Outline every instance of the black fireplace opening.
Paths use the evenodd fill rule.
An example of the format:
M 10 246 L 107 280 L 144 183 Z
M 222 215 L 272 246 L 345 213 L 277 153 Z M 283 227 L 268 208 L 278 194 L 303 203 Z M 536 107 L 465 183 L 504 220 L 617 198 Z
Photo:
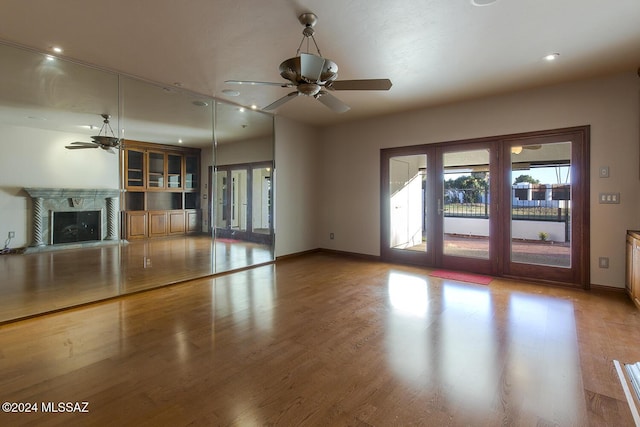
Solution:
M 58 212 L 53 212 L 53 244 L 93 241 L 97 241 L 101 240 L 101 211 L 92 211 L 66 212 L 60 211 Z

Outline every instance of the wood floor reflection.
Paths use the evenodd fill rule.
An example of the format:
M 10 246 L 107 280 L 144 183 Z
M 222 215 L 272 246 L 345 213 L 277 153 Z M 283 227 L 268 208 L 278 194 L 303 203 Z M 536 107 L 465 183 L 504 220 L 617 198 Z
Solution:
M 0 255 L 0 322 L 16 319 L 100 300 L 129 293 L 271 261 L 273 257 L 270 246 L 241 242 L 213 242 L 210 236 L 183 236 L 167 238 L 133 241 L 128 244 L 65 250 L 26 254 Z
M 425 269 L 342 258 L 336 255 L 319 253 L 218 277 L 192 281 L 0 326 L 0 400 L 10 402 L 89 402 L 88 413 L 0 413 L 2 425 L 228 425 L 497 426 L 569 426 L 634 425 L 611 360 L 640 361 L 640 315 L 623 294 L 553 288 L 499 279 L 486 286 L 460 283 L 431 277 Z

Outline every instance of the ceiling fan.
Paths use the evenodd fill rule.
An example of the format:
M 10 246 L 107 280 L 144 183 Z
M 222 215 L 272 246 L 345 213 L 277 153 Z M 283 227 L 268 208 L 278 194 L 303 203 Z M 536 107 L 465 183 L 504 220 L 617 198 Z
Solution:
M 512 146 L 511 149 L 512 154 L 519 154 L 524 150 L 537 150 L 542 148 L 542 144 L 530 144 L 532 145 L 516 146 Z
M 348 111 L 350 107 L 329 93 L 329 91 L 340 90 L 389 90 L 393 83 L 388 79 L 337 80 L 338 66 L 332 61 L 323 57 L 314 37 L 314 27 L 317 22 L 317 16 L 312 13 L 304 13 L 297 18 L 304 27 L 303 38 L 296 53 L 296 57 L 285 60 L 279 65 L 280 75 L 289 82 L 284 83 L 228 80 L 224 83 L 234 84 L 269 85 L 297 89 L 263 108 L 263 110 L 274 110 L 290 100 L 301 95 L 310 96 L 316 99 L 336 113 L 342 113 Z M 310 38 L 315 45 L 318 55 L 299 52 L 306 38 L 307 44 L 307 52 Z
M 119 147 L 120 140 L 115 135 L 109 123 L 110 115 L 108 114 L 100 114 L 103 119 L 103 124 L 97 136 L 91 136 L 92 142 L 73 142 L 64 148 L 71 149 L 101 148 L 111 153 L 116 153 L 113 149 Z M 107 136 L 107 128 L 108 128 L 112 136 Z M 104 130 L 104 136 L 102 134 Z

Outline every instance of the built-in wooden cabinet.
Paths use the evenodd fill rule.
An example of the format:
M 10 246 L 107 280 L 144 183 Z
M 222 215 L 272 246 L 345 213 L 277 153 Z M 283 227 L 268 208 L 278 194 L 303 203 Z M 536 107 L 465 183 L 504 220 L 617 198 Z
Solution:
M 123 201 L 124 218 L 123 222 L 125 229 L 123 234 L 128 239 L 148 238 L 199 232 L 201 227 L 200 222 L 200 150 L 128 140 L 124 142 L 123 163 L 125 190 Z
M 628 294 L 637 307 L 640 308 L 640 231 L 628 231 L 626 239 L 626 290 Z

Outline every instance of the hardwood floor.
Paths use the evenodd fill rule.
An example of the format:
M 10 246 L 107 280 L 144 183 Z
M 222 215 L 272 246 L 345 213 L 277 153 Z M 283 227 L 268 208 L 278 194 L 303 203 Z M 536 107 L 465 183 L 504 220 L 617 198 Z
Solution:
M 214 244 L 210 236 L 183 236 L 133 241 L 125 245 L 94 247 L 27 254 L 7 255 L 0 256 L 0 322 L 26 317 L 165 285 L 271 261 L 273 257 L 270 246 L 244 242 L 230 243 L 218 242 Z
M 218 277 L 192 281 L 0 326 L 0 401 L 37 403 L 38 413 L 0 413 L 0 425 L 225 425 L 497 426 L 633 426 L 633 420 L 611 360 L 640 361 L 640 315 L 625 295 L 554 288 L 499 279 L 486 286 L 457 282 L 430 277 L 426 269 L 386 264 L 319 253 Z M 87 413 L 42 413 L 42 401 L 47 409 L 50 402 L 88 402 Z

